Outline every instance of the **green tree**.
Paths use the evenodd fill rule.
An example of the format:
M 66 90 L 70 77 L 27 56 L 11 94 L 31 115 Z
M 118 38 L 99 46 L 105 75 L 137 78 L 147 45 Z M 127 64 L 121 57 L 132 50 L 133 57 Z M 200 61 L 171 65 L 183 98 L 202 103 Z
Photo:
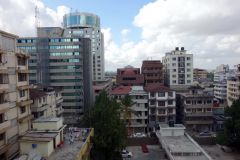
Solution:
M 93 151 L 94 159 L 99 158 L 97 159 L 104 160 L 110 160 L 115 159 L 113 160 L 118 160 L 122 159 L 122 157 L 119 151 L 125 148 L 126 146 L 126 141 L 127 135 L 126 124 L 122 121 L 120 119 L 119 112 L 118 114 L 119 106 L 119 105 L 115 99 L 111 100 L 107 97 L 107 93 L 106 91 L 102 91 L 99 95 L 94 103 L 94 106 L 91 113 L 90 117 L 94 130 L 94 135 L 92 139 L 93 144 L 94 148 Z
M 233 102 L 230 108 L 228 105 L 224 110 L 224 116 L 225 116 L 229 118 L 224 122 L 224 131 L 218 132 L 216 140 L 217 143 L 224 146 L 234 146 L 238 148 L 240 148 L 240 97 L 238 100 L 234 101 Z
M 138 112 L 133 109 L 130 108 L 138 102 L 136 102 L 132 101 L 132 97 L 128 94 L 125 94 L 125 96 L 121 98 L 120 99 L 121 103 L 120 101 L 121 107 L 119 113 L 122 114 L 123 114 L 124 122 L 126 122 L 126 118 L 128 118 L 129 122 L 130 124 L 131 122 L 131 118 L 132 114 L 133 114 L 139 117 L 139 116 Z
M 214 88 L 216 86 L 212 84 L 211 85 L 210 84 L 208 88 Z

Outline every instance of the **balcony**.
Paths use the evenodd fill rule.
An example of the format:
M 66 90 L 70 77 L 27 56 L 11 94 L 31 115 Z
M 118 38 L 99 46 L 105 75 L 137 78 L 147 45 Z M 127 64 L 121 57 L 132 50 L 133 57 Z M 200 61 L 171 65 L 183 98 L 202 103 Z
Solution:
M 198 112 L 200 113 L 195 112 L 193 113 L 185 113 L 185 115 L 189 117 L 190 115 L 190 117 L 197 116 L 195 117 L 200 116 L 213 116 L 213 112 Z
M 26 116 L 21 118 L 17 120 L 19 123 L 23 123 L 30 120 L 34 118 L 34 115 L 28 115 Z
M 25 101 L 24 101 L 16 103 L 16 106 L 22 106 L 20 107 L 25 106 L 29 104 L 33 103 L 33 100 L 27 100 Z
M 9 106 L 9 102 L 5 102 L 5 103 L 0 104 L 0 114 L 4 113 L 10 110 Z
M 237 81 L 236 84 L 236 86 L 240 86 L 240 81 Z
M 143 70 L 143 74 L 148 73 L 163 73 L 163 70 Z
M 135 123 L 132 123 L 125 126 L 127 127 L 147 127 L 147 124 L 143 124 L 139 122 Z
M 200 121 L 186 121 L 186 124 L 194 124 L 192 125 L 201 124 L 213 124 L 214 123 L 213 120 L 207 120 L 209 121 L 205 120 L 207 121 L 203 120 L 198 120 Z
M 240 77 L 240 71 L 236 71 L 235 74 L 237 77 Z
M 12 144 L 10 143 L 8 144 L 7 144 L 0 148 L 0 155 L 1 155 L 9 150 L 12 146 Z
M 21 90 L 23 90 L 33 88 L 33 86 L 31 85 L 27 85 L 25 86 L 20 86 L 16 87 L 16 89 Z
M 135 102 L 140 103 L 147 103 L 149 101 L 146 99 L 131 99 Z
M 56 113 L 58 115 L 64 112 L 64 109 L 60 109 L 62 110 L 57 110 Z
M 151 76 L 153 77 L 147 76 L 146 75 L 145 80 L 162 80 L 163 78 L 163 76 L 158 77 L 156 76 Z
M 11 121 L 6 121 L 2 123 L 0 123 L 0 134 L 5 132 L 10 129 L 11 129 Z
M 191 109 L 194 108 L 192 109 L 197 108 L 213 108 L 213 104 L 208 104 L 202 105 L 199 104 L 195 105 L 185 105 L 185 108 L 187 109 Z
M 7 51 L 5 50 L 0 49 L 0 54 L 7 54 Z
M 16 70 L 17 73 L 32 73 L 32 70 Z

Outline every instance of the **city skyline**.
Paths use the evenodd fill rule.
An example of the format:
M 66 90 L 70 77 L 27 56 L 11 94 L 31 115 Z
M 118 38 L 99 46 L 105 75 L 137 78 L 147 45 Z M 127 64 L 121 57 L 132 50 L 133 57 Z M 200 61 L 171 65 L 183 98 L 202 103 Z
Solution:
M 103 1 L 99 4 L 97 1 L 85 2 L 80 3 L 73 0 L 67 3 L 63 1 L 53 1 L 49 2 L 45 0 L 38 1 L 36 0 L 22 0 L 21 2 L 17 1 L 10 1 L 0 2 L 0 20 L 0 29 L 9 32 L 19 35 L 20 37 L 35 36 L 35 14 L 34 9 L 36 5 L 40 8 L 40 26 L 45 27 L 52 26 L 57 27 L 61 27 L 62 17 L 64 14 L 78 10 L 78 12 L 86 12 L 95 14 L 101 17 L 101 27 L 104 34 L 105 43 L 105 71 L 112 71 L 130 64 L 139 69 L 143 60 L 148 59 L 161 60 L 165 53 L 170 51 L 177 47 L 185 47 L 188 53 L 194 55 L 193 68 L 214 69 L 221 64 L 228 64 L 231 69 L 234 64 L 238 64 L 237 60 L 240 54 L 240 49 L 239 45 L 240 37 L 238 25 L 239 20 L 238 16 L 240 12 L 238 8 L 240 1 L 235 1 L 229 4 L 227 0 L 217 1 L 194 1 L 195 3 L 188 1 L 161 0 L 155 1 L 138 1 L 126 2 L 128 1 L 111 2 Z

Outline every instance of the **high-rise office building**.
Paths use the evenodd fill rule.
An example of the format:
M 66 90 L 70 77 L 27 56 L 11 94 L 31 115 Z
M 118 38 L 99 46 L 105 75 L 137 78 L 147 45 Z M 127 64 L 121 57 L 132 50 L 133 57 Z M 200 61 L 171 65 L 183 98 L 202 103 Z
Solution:
M 188 88 L 192 85 L 193 79 L 193 54 L 187 54 L 186 51 L 188 50 L 184 50 L 184 47 L 181 47 L 181 51 L 178 46 L 176 49 L 169 52 L 165 53 L 165 55 L 162 59 L 163 64 L 164 68 L 164 85 L 173 89 L 177 91 L 183 91 L 188 90 Z
M 64 34 L 65 37 L 73 37 L 82 38 L 80 37 L 90 38 L 92 42 L 91 46 L 92 54 L 92 68 L 93 80 L 104 80 L 105 78 L 104 63 L 104 36 L 101 31 L 100 22 L 100 17 L 96 15 L 88 13 L 82 12 L 74 12 L 64 15 L 63 20 L 63 27 L 65 31 Z
M 29 63 L 29 70 L 33 70 L 31 74 L 29 74 L 30 78 L 29 83 L 39 83 L 44 86 L 50 86 L 59 89 L 63 89 L 62 95 L 63 101 L 62 105 L 64 109 L 63 117 L 77 117 L 78 113 L 83 113 L 85 109 L 92 105 L 92 59 L 91 38 L 81 38 L 81 36 L 76 36 L 69 34 L 69 30 L 66 30 L 59 27 L 42 27 L 38 29 L 38 37 L 22 37 L 17 40 L 17 47 L 28 50 L 28 54 L 32 56 L 28 61 Z M 77 123 L 74 119 L 72 123 Z

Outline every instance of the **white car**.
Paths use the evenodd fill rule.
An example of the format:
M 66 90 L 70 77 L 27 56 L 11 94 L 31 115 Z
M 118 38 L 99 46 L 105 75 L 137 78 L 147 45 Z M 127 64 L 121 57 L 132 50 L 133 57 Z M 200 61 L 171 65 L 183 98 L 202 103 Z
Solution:
M 146 135 L 141 133 L 137 133 L 133 134 L 133 137 L 146 137 Z
M 125 157 L 130 158 L 134 155 L 131 154 L 133 153 L 125 150 L 122 150 L 121 152 L 123 159 Z

